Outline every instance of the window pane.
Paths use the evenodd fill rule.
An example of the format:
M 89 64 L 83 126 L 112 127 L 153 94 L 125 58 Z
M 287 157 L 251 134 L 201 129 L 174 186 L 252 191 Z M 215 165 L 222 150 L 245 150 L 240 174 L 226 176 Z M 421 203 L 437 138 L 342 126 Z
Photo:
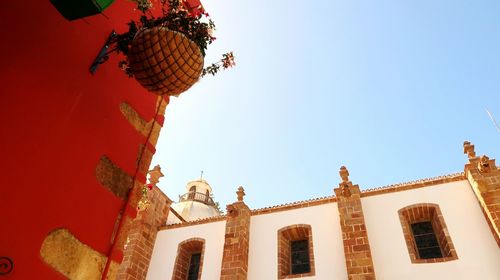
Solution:
M 439 247 L 439 245 L 436 238 L 434 234 L 428 234 L 424 235 L 414 235 L 416 243 L 419 244 L 419 248 L 422 247 Z
M 442 258 L 441 250 L 431 223 L 429 222 L 421 222 L 419 223 L 415 223 L 411 225 L 412 231 L 417 249 L 419 253 L 420 259 Z
M 412 229 L 414 235 L 430 233 L 433 233 L 434 231 L 431 223 L 429 222 L 418 222 L 420 223 L 415 223 L 411 225 Z
M 197 253 L 192 255 L 191 256 L 189 268 L 187 280 L 197 280 L 198 278 L 199 267 L 200 265 L 201 253 Z
M 297 265 L 292 265 L 292 274 L 297 274 L 308 273 L 310 272 L 310 268 L 309 263 L 305 264 Z
M 308 252 L 306 251 L 301 251 L 299 252 L 292 252 L 292 265 L 297 264 L 302 264 L 309 263 L 309 259 Z
M 297 274 L 306 273 L 310 272 L 309 255 L 309 240 L 301 240 L 297 241 L 291 241 L 291 274 Z
M 301 251 L 309 249 L 308 248 L 308 240 L 300 240 L 296 241 L 292 241 L 291 244 L 292 251 L 294 251 L 301 250 Z
M 440 248 L 438 247 L 431 247 L 427 248 L 419 249 L 419 254 L 421 259 L 441 258 L 442 258 L 442 254 Z

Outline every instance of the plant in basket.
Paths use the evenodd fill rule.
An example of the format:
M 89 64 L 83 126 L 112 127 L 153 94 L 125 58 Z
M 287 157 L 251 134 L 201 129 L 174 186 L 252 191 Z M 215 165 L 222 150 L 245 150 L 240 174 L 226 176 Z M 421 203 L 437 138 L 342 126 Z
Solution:
M 206 49 L 215 39 L 212 34 L 215 29 L 215 25 L 201 6 L 196 9 L 189 9 L 177 0 L 160 0 L 162 11 L 161 16 L 154 16 L 150 9 L 154 5 L 148 0 L 134 0 L 137 4 L 137 8 L 143 13 L 139 20 L 129 22 L 129 30 L 125 33 L 117 35 L 114 39 L 116 46 L 113 50 L 123 53 L 126 58 L 118 64 L 130 77 L 134 77 L 143 87 L 158 95 L 171 95 L 176 96 L 190 88 L 199 78 L 209 74 L 215 75 L 218 71 L 234 66 L 234 57 L 232 52 L 223 55 L 223 59 L 203 69 Z

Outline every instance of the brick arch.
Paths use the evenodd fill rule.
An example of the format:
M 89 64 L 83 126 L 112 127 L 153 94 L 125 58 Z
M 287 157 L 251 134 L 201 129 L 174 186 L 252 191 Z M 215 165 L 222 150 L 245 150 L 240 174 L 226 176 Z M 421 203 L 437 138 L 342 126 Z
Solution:
M 278 279 L 283 279 L 305 277 L 314 276 L 315 272 L 314 257 L 313 246 L 312 229 L 310 225 L 306 224 L 297 224 L 284 227 L 278 230 L 277 234 L 278 242 Z M 307 239 L 308 243 L 310 267 L 310 272 L 301 274 L 291 274 L 291 250 L 290 245 L 292 241 L 304 240 Z
M 430 203 L 418 203 L 401 208 L 398 212 L 405 240 L 409 254 L 412 263 L 425 263 L 444 262 L 458 259 L 455 248 L 452 241 L 442 214 L 438 204 Z M 439 258 L 426 259 L 420 258 L 414 236 L 411 229 L 411 225 L 420 222 L 430 222 L 433 228 L 435 234 L 443 257 Z
M 197 253 L 201 253 L 199 270 L 198 275 L 198 279 L 201 279 L 201 275 L 203 266 L 204 253 L 205 243 L 205 239 L 201 238 L 190 238 L 179 243 L 175 263 L 172 280 L 185 280 L 187 277 L 190 261 L 191 255 Z

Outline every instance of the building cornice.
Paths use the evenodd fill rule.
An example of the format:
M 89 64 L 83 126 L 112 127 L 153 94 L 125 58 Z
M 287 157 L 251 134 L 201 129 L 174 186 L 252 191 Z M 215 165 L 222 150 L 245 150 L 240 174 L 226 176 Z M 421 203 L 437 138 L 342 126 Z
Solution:
M 466 180 L 464 172 L 450 174 L 441 176 L 422 179 L 379 187 L 371 188 L 364 190 L 360 193 L 361 198 L 372 196 L 392 193 L 409 190 L 432 186 L 453 182 L 464 180 Z M 315 206 L 330 203 L 336 202 L 338 198 L 334 195 L 324 197 L 316 198 L 272 206 L 251 210 L 251 216 L 269 214 L 284 211 Z M 172 224 L 159 227 L 159 230 L 165 230 L 215 222 L 226 220 L 226 215 L 216 216 L 182 223 Z
M 425 187 L 443 184 L 457 181 L 466 180 L 464 172 L 456 173 L 445 175 L 429 178 L 421 179 L 413 181 L 406 182 L 379 187 L 371 188 L 361 191 L 361 197 L 364 197 L 377 195 L 390 193 L 403 191 Z
M 315 198 L 311 199 L 288 203 L 267 207 L 252 210 L 251 212 L 252 216 L 273 213 L 283 211 L 308 207 L 329 203 L 336 202 L 336 198 L 333 194 L 332 196 L 328 196 L 319 198 Z
M 189 221 L 184 223 L 179 223 L 161 226 L 158 229 L 159 231 L 164 230 L 177 228 L 195 225 L 210 223 L 215 222 L 222 221 L 226 219 L 226 215 L 219 215 L 221 216 L 216 216 L 207 218 L 199 219 L 193 221 Z

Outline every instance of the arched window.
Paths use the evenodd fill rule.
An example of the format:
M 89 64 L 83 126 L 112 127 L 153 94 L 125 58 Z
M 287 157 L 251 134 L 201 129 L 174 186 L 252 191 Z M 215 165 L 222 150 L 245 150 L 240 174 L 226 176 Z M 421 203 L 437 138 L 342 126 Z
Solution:
M 300 224 L 284 227 L 278 231 L 278 279 L 293 278 L 311 276 L 315 275 L 314 259 L 312 233 L 311 226 L 309 225 Z
M 194 280 L 201 279 L 202 265 L 203 265 L 204 249 L 205 240 L 200 238 L 191 238 L 180 243 L 178 247 L 176 260 L 175 261 L 175 265 L 172 277 L 172 280 Z
M 206 190 L 205 198 L 205 202 L 208 203 L 209 202 L 210 194 L 209 190 Z
M 420 203 L 408 206 L 398 211 L 406 243 L 410 257 L 412 263 L 424 263 L 443 262 L 458 259 L 456 252 L 441 212 L 437 204 Z
M 192 186 L 191 186 L 189 190 L 188 199 L 193 199 L 195 198 L 196 190 L 196 186 L 194 185 Z

